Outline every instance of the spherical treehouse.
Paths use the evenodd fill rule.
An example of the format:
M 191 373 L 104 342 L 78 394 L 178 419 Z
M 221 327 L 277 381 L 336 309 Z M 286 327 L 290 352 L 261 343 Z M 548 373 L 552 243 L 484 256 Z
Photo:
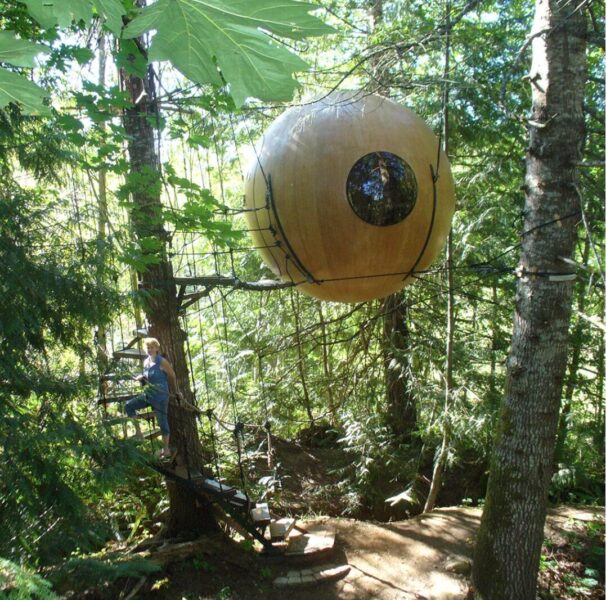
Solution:
M 347 302 L 355 302 L 384 297 L 413 281 L 412 273 L 425 270 L 437 257 L 447 238 L 454 209 L 454 186 L 447 157 L 439 148 L 439 142 L 427 125 L 412 112 L 387 99 L 374 95 L 357 95 L 351 92 L 338 92 L 308 104 L 289 109 L 273 122 L 266 132 L 246 179 L 246 201 L 249 229 L 264 261 L 279 278 L 297 283 L 301 291 L 320 299 Z

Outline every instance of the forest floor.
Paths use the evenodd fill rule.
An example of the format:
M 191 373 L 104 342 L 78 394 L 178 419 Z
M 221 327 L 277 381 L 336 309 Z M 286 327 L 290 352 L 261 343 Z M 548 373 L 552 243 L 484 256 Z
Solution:
M 220 555 L 211 551 L 184 563 L 174 564 L 152 582 L 141 588 L 137 597 L 158 600 L 188 599 L 297 600 L 334 600 L 462 600 L 467 597 L 473 544 L 481 516 L 481 509 L 464 507 L 440 508 L 439 510 L 404 521 L 389 523 L 373 523 L 340 518 L 323 519 L 321 524 L 333 528 L 337 532 L 335 554 L 329 561 L 331 565 L 348 565 L 349 571 L 343 579 L 302 588 L 275 588 L 274 580 L 299 567 L 273 562 L 236 546 L 226 546 Z M 540 578 L 541 588 L 539 598 L 550 599 L 603 598 L 603 572 L 597 585 L 587 585 L 586 563 L 583 552 L 587 524 L 603 516 L 603 508 L 560 507 L 550 511 L 547 523 L 547 539 Z
M 174 562 L 159 572 L 140 580 L 124 579 L 102 592 L 97 589 L 84 594 L 72 594 L 71 598 L 103 599 L 202 600 L 371 600 L 464 600 L 468 595 L 470 583 L 469 577 L 474 542 L 481 516 L 481 508 L 461 507 L 440 508 L 430 513 L 402 520 L 383 522 L 337 517 L 342 513 L 346 503 L 339 488 L 340 470 L 348 465 L 349 457 L 338 448 L 311 448 L 276 438 L 276 447 L 283 471 L 282 489 L 270 505 L 275 514 L 307 515 L 332 515 L 301 518 L 300 524 L 307 528 L 318 525 L 336 532 L 335 552 L 316 568 L 344 567 L 347 572 L 340 580 L 318 582 L 312 587 L 276 587 L 276 580 L 309 569 L 311 565 L 298 565 L 259 555 L 248 542 L 237 542 L 222 535 L 212 538 L 202 538 L 196 554 L 181 562 Z M 603 507 L 560 507 L 549 510 L 539 578 L 541 600 L 598 600 L 604 598 Z M 258 476 L 266 474 L 261 460 L 255 469 Z

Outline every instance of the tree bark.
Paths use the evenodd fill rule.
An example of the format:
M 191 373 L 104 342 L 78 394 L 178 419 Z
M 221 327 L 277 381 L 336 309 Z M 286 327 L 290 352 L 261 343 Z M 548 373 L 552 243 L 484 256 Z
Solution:
M 290 300 L 292 312 L 295 322 L 295 341 L 298 357 L 297 364 L 297 368 L 303 392 L 303 404 L 307 414 L 311 427 L 315 425 L 315 420 L 313 414 L 311 401 L 307 385 L 305 370 L 305 361 L 301 341 L 300 330 L 301 332 L 300 317 L 300 309 L 298 297 L 296 304 L 294 293 L 290 289 Z
M 581 353 L 583 346 L 583 333 L 586 326 L 583 320 L 579 318 L 573 330 L 571 337 L 571 343 L 572 347 L 570 359 L 568 367 L 568 378 L 564 390 L 563 397 L 564 401 L 559 419 L 554 456 L 554 469 L 557 469 L 559 464 L 563 462 L 567 435 L 575 388 L 578 382 L 578 370 L 580 365 Z M 582 279 L 577 286 L 577 308 L 579 313 L 583 313 L 585 309 L 585 305 L 587 294 L 587 285 Z M 587 264 L 590 246 L 588 238 L 586 238 L 582 258 L 582 264 Z
M 372 88 L 382 95 L 389 95 L 389 68 L 386 62 L 386 57 L 381 53 L 371 55 L 369 62 L 369 77 L 371 81 Z M 369 13 L 371 20 L 373 33 L 384 24 L 384 13 L 383 0 L 369 0 Z
M 407 321 L 408 310 L 404 294 L 400 292 L 389 296 L 382 302 L 383 316 L 383 356 L 387 405 L 386 418 L 387 424 L 392 432 L 403 442 L 408 443 L 412 441 L 412 437 L 417 428 L 417 417 L 415 400 L 410 387 L 409 332 Z
M 448 292 L 447 315 L 446 350 L 446 361 L 444 377 L 445 388 L 442 421 L 442 442 L 435 460 L 430 487 L 423 511 L 428 512 L 434 509 L 442 483 L 443 476 L 446 466 L 450 441 L 450 412 L 452 401 L 453 377 L 453 361 L 454 323 L 454 291 L 452 265 L 452 235 L 449 235 L 447 243 L 447 262 Z
M 575 163 L 580 161 L 584 130 L 582 105 L 586 75 L 586 26 L 581 1 L 537 0 L 532 35 L 532 66 L 530 76 L 533 103 L 529 131 L 530 142 L 526 158 L 524 235 L 519 266 L 512 343 L 507 365 L 507 381 L 493 453 L 485 508 L 476 544 L 473 575 L 476 598 L 530 600 L 535 598 L 537 577 L 560 402 L 565 371 L 573 284 L 554 274 L 569 272 L 569 268 L 558 257 L 570 258 L 573 254 L 580 204 Z
M 177 296 L 171 263 L 166 250 L 168 236 L 163 224 L 162 211 L 160 166 L 155 144 L 154 124 L 158 122 L 153 70 L 149 65 L 147 76 L 143 79 L 122 69 L 120 75 L 123 88 L 127 93 L 132 105 L 124 111 L 123 124 L 128 136 L 128 150 L 130 165 L 128 180 L 131 191 L 132 205 L 130 216 L 136 238 L 140 241 L 154 239 L 160 244 L 154 253 L 159 261 L 139 273 L 139 289 L 149 326 L 150 335 L 160 340 L 162 353 L 173 365 L 176 375 L 178 388 L 187 402 L 193 402 L 184 347 L 185 335 L 179 324 Z M 169 421 L 171 432 L 171 446 L 175 448 L 177 465 L 191 471 L 201 471 L 204 463 L 202 449 L 199 440 L 195 414 L 182 408 L 173 396 L 169 408 Z M 170 504 L 168 530 L 171 536 L 185 532 L 189 535 L 215 528 L 216 524 L 209 506 L 199 508 L 200 500 L 184 487 L 168 481 Z M 139 48 L 145 50 L 144 39 L 140 37 L 137 41 Z M 145 6 L 145 0 L 138 0 L 138 6 Z
M 444 406 L 442 418 L 442 442 L 438 453 L 434 461 L 434 466 L 430 487 L 423 511 L 428 512 L 434 509 L 441 486 L 444 473 L 446 466 L 450 441 L 450 417 L 449 413 L 452 401 L 453 379 L 453 351 L 455 320 L 454 308 L 455 302 L 454 294 L 453 255 L 452 233 L 449 233 L 446 250 L 447 282 L 447 295 L 446 352 L 444 374 Z M 444 81 L 443 100 L 443 149 L 446 155 L 449 151 L 449 103 L 450 89 L 449 85 L 450 69 L 451 2 L 447 0 L 446 4 L 444 64 L 443 77 Z
M 317 302 L 316 306 L 318 313 L 321 330 L 322 342 L 322 357 L 323 371 L 326 383 L 325 387 L 327 394 L 327 399 L 329 414 L 329 422 L 331 426 L 337 425 L 337 406 L 334 398 L 333 385 L 333 374 L 331 366 L 330 357 L 328 350 L 328 341 L 326 324 L 321 302 Z
M 106 258 L 105 253 L 105 246 L 107 239 L 107 228 L 109 220 L 108 211 L 106 182 L 107 178 L 107 171 L 105 167 L 100 167 L 98 174 L 98 212 L 97 235 L 98 247 L 100 250 L 99 262 L 97 276 L 97 283 L 103 286 L 102 270 L 102 266 Z M 99 324 L 97 331 L 97 362 L 103 373 L 109 364 L 107 352 L 107 334 L 105 325 Z M 106 64 L 107 55 L 106 52 L 106 40 L 105 33 L 101 32 L 98 39 L 99 45 L 99 62 L 98 67 L 99 71 L 98 80 L 99 86 L 103 88 L 105 86 Z M 100 125 L 100 129 L 104 131 L 106 127 L 103 121 Z
M 495 281 L 492 285 L 492 301 L 493 305 L 492 314 L 492 327 L 491 338 L 490 361 L 490 371 L 488 395 L 488 406 L 495 409 L 498 403 L 497 381 L 497 358 L 499 331 L 498 322 L 498 314 L 499 310 L 497 289 Z

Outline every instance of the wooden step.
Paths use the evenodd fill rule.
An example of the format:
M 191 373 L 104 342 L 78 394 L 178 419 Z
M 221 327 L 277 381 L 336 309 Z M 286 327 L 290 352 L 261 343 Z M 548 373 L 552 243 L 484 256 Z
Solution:
M 254 508 L 251 509 L 250 514 L 252 520 L 256 526 L 265 526 L 271 524 L 271 517 L 268 505 L 267 503 L 257 503 Z
M 298 571 L 293 570 L 288 572 L 286 575 L 279 577 L 274 580 L 274 587 L 281 588 L 303 588 L 312 587 L 322 583 L 337 581 L 347 576 L 351 569 L 350 565 L 332 564 L 322 566 L 313 568 L 309 568 Z
M 321 523 L 316 523 L 309 525 L 303 523 L 303 528 L 295 524 L 285 542 L 273 542 L 274 547 L 283 549 L 283 553 L 273 558 L 279 561 L 285 561 L 293 565 L 305 565 L 323 563 L 334 554 L 335 542 L 335 530 Z M 269 559 L 272 556 L 263 549 L 262 553 Z
M 139 437 L 138 435 L 127 436 L 129 440 L 149 440 L 154 439 L 159 437 L 163 434 L 160 429 L 151 431 L 145 432 Z
M 149 337 L 149 332 L 148 328 L 144 327 L 140 328 L 136 328 L 132 333 L 136 338 L 141 339 L 148 337 Z
M 248 505 L 249 499 L 244 493 L 231 486 L 221 483 L 216 480 L 209 478 L 204 478 L 206 479 L 196 481 L 196 485 L 200 487 L 205 491 L 224 499 L 230 504 L 237 507 L 244 507 Z
M 103 422 L 109 425 L 112 425 L 137 420 L 152 420 L 156 415 L 152 412 L 146 412 L 144 413 L 140 413 L 134 417 L 124 416 L 106 417 L 108 418 L 103 419 Z
M 270 537 L 272 542 L 279 541 L 287 539 L 292 530 L 294 529 L 296 521 L 294 518 L 280 518 L 282 519 L 273 520 L 270 524 Z
M 116 360 L 122 358 L 122 359 L 143 360 L 147 357 L 146 353 L 136 348 L 124 348 L 114 351 L 113 356 Z
M 228 502 L 235 507 L 244 509 L 249 505 L 250 499 L 243 492 L 237 491 L 237 493 L 229 498 Z
M 118 395 L 114 396 L 108 396 L 99 398 L 97 402 L 98 405 L 102 405 L 112 403 L 118 403 L 125 402 L 135 397 L 140 394 L 131 393 L 131 394 Z
M 320 525 L 309 527 L 306 534 L 295 530 L 288 539 L 288 548 L 284 555 L 288 557 L 316 557 L 332 553 L 334 546 L 336 533 L 334 529 Z
M 231 491 L 236 492 L 237 490 L 231 486 L 221 483 L 217 480 L 210 478 L 206 477 L 204 478 L 196 480 L 196 484 L 200 487 L 209 492 L 222 495 L 222 496 L 227 494 Z
M 178 474 L 174 468 L 174 464 L 169 468 L 159 463 L 149 465 L 164 475 L 188 487 L 198 494 L 219 504 L 222 510 L 226 513 L 244 529 L 249 536 L 261 544 L 265 556 L 269 557 L 282 553 L 286 546 L 279 548 L 273 545 L 269 541 L 252 521 L 249 512 L 251 502 L 247 495 L 232 486 L 225 485 L 210 477 L 189 477 L 185 478 L 183 474 Z M 228 499 L 225 494 L 226 490 L 231 495 Z
M 100 376 L 100 381 L 103 382 L 112 381 L 116 381 L 131 380 L 133 375 L 125 373 L 107 373 Z

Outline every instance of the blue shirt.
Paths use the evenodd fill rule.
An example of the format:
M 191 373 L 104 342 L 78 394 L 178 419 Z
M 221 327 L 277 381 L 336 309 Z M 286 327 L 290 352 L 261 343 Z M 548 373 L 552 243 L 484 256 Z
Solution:
M 161 364 L 164 359 L 160 354 L 156 354 L 155 360 L 149 356 L 145 359 L 144 366 L 144 375 L 147 380 L 148 384 L 145 389 L 145 394 L 148 399 L 158 401 L 163 401 L 169 398 L 169 387 L 167 374 L 161 368 Z

